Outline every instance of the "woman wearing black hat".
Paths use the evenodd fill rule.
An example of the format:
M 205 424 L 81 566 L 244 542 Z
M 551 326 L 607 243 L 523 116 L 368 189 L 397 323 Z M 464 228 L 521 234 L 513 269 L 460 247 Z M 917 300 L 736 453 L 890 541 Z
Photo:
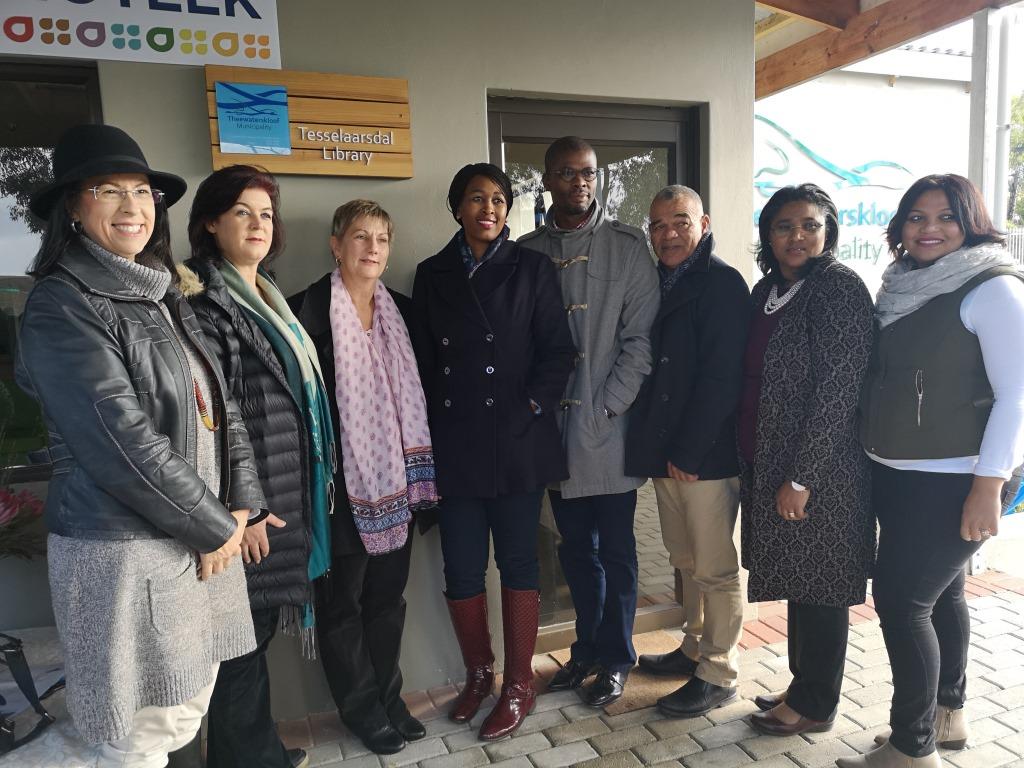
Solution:
M 40 402 L 47 424 L 53 473 L 45 509 L 53 608 L 65 658 L 69 711 L 84 740 L 99 745 L 97 766 L 148 766 L 192 741 L 208 704 L 219 663 L 255 648 L 244 575 L 237 555 L 247 519 L 265 507 L 246 434 L 220 374 L 201 343 L 202 331 L 176 286 L 170 251 L 167 209 L 187 188 L 180 177 L 150 169 L 138 145 L 124 132 L 111 126 L 85 125 L 68 130 L 54 150 L 54 181 L 32 196 L 31 211 L 47 222 L 43 241 L 30 271 L 37 281 L 25 304 L 17 378 L 21 387 Z

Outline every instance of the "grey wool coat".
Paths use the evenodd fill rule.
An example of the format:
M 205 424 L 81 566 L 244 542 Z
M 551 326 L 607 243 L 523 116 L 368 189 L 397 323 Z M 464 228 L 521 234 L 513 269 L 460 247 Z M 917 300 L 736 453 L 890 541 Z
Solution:
M 644 235 L 640 230 L 607 218 L 599 204 L 588 223 L 580 230 L 557 230 L 550 211 L 545 225 L 519 239 L 520 243 L 547 255 L 556 265 L 577 356 L 574 370 L 569 379 L 559 421 L 566 448 L 570 477 L 558 486 L 565 498 L 622 493 L 638 488 L 646 479 L 625 475 L 625 440 L 630 408 L 653 364 L 649 333 L 661 302 L 658 275 Z M 605 408 L 617 414 L 611 418 L 605 415 Z
M 748 599 L 752 602 L 784 599 L 814 605 L 841 607 L 863 603 L 875 549 L 875 526 L 870 507 L 870 474 L 868 461 L 856 436 L 856 417 L 859 394 L 868 363 L 873 337 L 872 301 L 860 277 L 830 256 L 819 257 L 798 294 L 780 311 L 780 318 L 765 350 L 753 466 L 742 466 L 742 564 L 749 570 Z M 794 522 L 783 520 L 776 512 L 776 494 L 781 485 L 791 479 L 810 488 L 806 519 Z M 773 279 L 765 277 L 754 287 L 751 298 L 753 313 L 761 313 Z

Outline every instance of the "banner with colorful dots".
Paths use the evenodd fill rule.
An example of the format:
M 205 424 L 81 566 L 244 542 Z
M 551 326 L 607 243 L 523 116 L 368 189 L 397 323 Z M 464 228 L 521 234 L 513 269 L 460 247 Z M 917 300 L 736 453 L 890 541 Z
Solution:
M 215 64 L 280 69 L 276 0 L 46 0 L 4 0 L 0 5 L 0 54 L 13 54 L 193 65 Z

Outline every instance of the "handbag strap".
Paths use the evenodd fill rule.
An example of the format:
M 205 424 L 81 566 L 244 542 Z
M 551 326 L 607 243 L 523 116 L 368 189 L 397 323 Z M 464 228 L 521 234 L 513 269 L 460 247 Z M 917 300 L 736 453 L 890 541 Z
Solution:
M 29 666 L 23 652 L 21 640 L 0 632 L 0 637 L 4 642 L 0 647 L 0 662 L 8 667 L 17 685 L 38 715 L 40 719 L 32 730 L 22 738 L 15 740 L 13 722 L 4 717 L 0 723 L 0 754 L 12 750 L 33 739 L 56 720 L 43 706 L 36 690 Z

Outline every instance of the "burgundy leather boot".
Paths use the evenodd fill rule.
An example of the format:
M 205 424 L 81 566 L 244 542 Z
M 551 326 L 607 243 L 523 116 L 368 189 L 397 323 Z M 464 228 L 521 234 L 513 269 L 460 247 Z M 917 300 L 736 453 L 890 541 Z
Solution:
M 503 626 L 505 642 L 505 669 L 500 698 L 494 708 L 482 724 L 479 737 L 484 740 L 496 740 L 513 733 L 533 709 L 536 702 L 536 694 L 533 685 L 532 658 L 534 654 L 538 629 L 539 609 L 539 592 L 534 590 L 513 590 L 502 587 Z
M 473 597 L 459 600 L 447 600 L 450 615 L 466 668 L 466 679 L 464 687 L 455 700 L 448 716 L 453 722 L 468 722 L 477 712 L 483 699 L 490 695 L 494 686 L 493 657 L 487 620 L 486 594 L 482 593 Z

